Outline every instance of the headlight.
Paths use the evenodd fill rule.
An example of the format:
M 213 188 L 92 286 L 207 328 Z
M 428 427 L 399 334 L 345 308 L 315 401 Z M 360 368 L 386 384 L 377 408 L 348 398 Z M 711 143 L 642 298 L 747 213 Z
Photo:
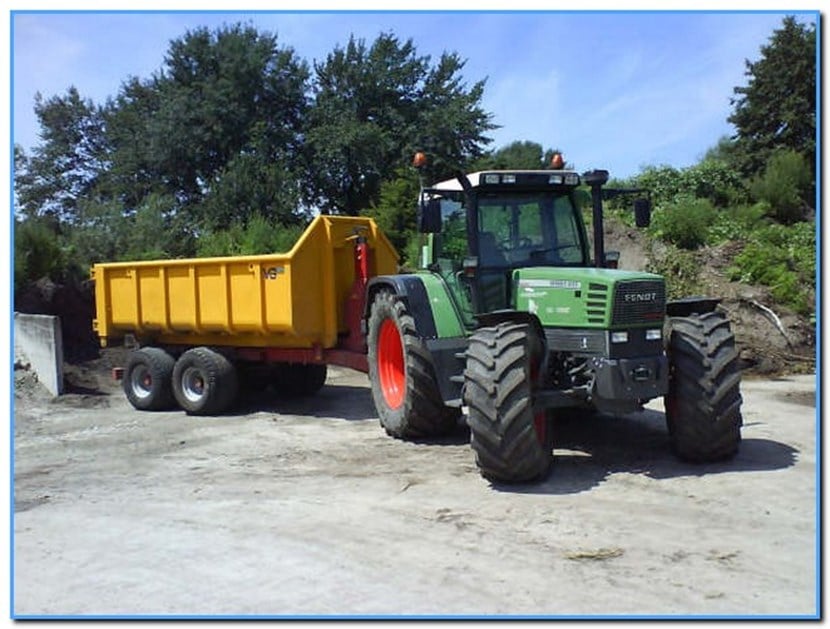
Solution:
M 662 337 L 662 329 L 650 329 L 646 331 L 646 340 L 649 341 L 660 340 Z
M 623 331 L 621 332 L 611 332 L 611 342 L 616 344 L 623 343 L 628 343 L 628 331 Z

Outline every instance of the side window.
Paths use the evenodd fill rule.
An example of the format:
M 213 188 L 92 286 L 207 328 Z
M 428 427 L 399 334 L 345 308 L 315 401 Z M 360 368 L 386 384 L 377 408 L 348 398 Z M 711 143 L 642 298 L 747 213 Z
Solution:
M 559 257 L 564 263 L 584 263 L 579 231 L 575 216 L 575 210 L 567 196 L 560 196 L 554 200 L 554 226 Z
M 434 244 L 436 251 L 436 259 L 442 267 L 446 266 L 449 268 L 460 267 L 467 252 L 466 217 L 466 209 L 462 202 L 443 198 L 441 204 L 442 229 L 440 234 L 436 234 L 434 238 Z

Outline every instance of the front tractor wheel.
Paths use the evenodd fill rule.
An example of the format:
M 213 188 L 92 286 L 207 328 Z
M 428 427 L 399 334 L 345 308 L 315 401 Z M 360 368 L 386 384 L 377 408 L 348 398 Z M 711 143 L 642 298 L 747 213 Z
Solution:
M 468 408 L 468 421 L 471 433 L 471 443 L 481 475 L 494 482 L 524 482 L 544 479 L 550 471 L 553 450 L 552 423 L 545 411 L 534 411 L 533 403 L 535 386 L 543 356 L 543 342 L 528 324 L 506 322 L 493 327 L 480 328 L 471 337 L 467 353 L 467 366 L 465 372 L 464 400 Z
M 740 429 L 742 424 L 741 411 L 740 374 L 733 333 L 725 316 L 719 312 L 670 318 L 667 351 L 669 362 L 669 390 L 665 398 L 666 421 L 673 450 L 679 458 L 692 462 L 712 462 L 730 458 L 737 452 L 741 439 Z
M 388 291 L 381 291 L 374 299 L 368 325 L 368 362 L 372 393 L 381 424 L 390 436 L 407 439 L 438 436 L 449 434 L 455 429 L 461 410 L 445 406 L 437 384 L 431 355 L 416 329 L 414 320 L 405 303 Z
M 195 347 L 182 354 L 176 362 L 173 372 L 173 392 L 178 403 L 189 415 L 218 415 L 227 409 L 235 400 L 238 390 L 238 378 L 234 364 L 221 354 L 206 347 Z

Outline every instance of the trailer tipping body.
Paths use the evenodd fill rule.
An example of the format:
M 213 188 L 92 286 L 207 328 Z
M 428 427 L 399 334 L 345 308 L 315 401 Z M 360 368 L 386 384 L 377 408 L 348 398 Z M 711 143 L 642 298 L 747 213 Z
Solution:
M 143 344 L 170 346 L 209 346 L 242 348 L 333 349 L 350 332 L 349 300 L 355 297 L 355 283 L 359 281 L 360 265 L 356 263 L 357 242 L 364 243 L 364 271 L 369 277 L 397 272 L 398 257 L 394 248 L 372 219 L 361 217 L 317 216 L 289 252 L 281 254 L 94 264 L 91 274 L 95 282 L 96 318 L 93 324 L 103 346 L 131 334 Z

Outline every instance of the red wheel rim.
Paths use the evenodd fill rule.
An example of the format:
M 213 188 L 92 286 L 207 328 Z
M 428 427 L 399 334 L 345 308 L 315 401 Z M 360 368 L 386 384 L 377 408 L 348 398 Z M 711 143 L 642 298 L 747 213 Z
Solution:
M 386 404 L 392 409 L 397 409 L 403 404 L 406 379 L 402 341 L 396 323 L 391 319 L 385 319 L 382 324 L 379 331 L 377 364 L 381 389 Z
M 538 442 L 543 446 L 545 446 L 548 426 L 547 425 L 547 419 L 545 411 L 534 414 L 534 426 Z
M 538 442 L 544 447 L 546 443 L 547 432 L 548 428 L 547 415 L 545 411 L 541 411 L 534 414 L 534 427 Z M 541 360 L 537 360 L 531 363 L 530 374 L 530 380 L 533 389 L 536 386 L 540 364 Z

